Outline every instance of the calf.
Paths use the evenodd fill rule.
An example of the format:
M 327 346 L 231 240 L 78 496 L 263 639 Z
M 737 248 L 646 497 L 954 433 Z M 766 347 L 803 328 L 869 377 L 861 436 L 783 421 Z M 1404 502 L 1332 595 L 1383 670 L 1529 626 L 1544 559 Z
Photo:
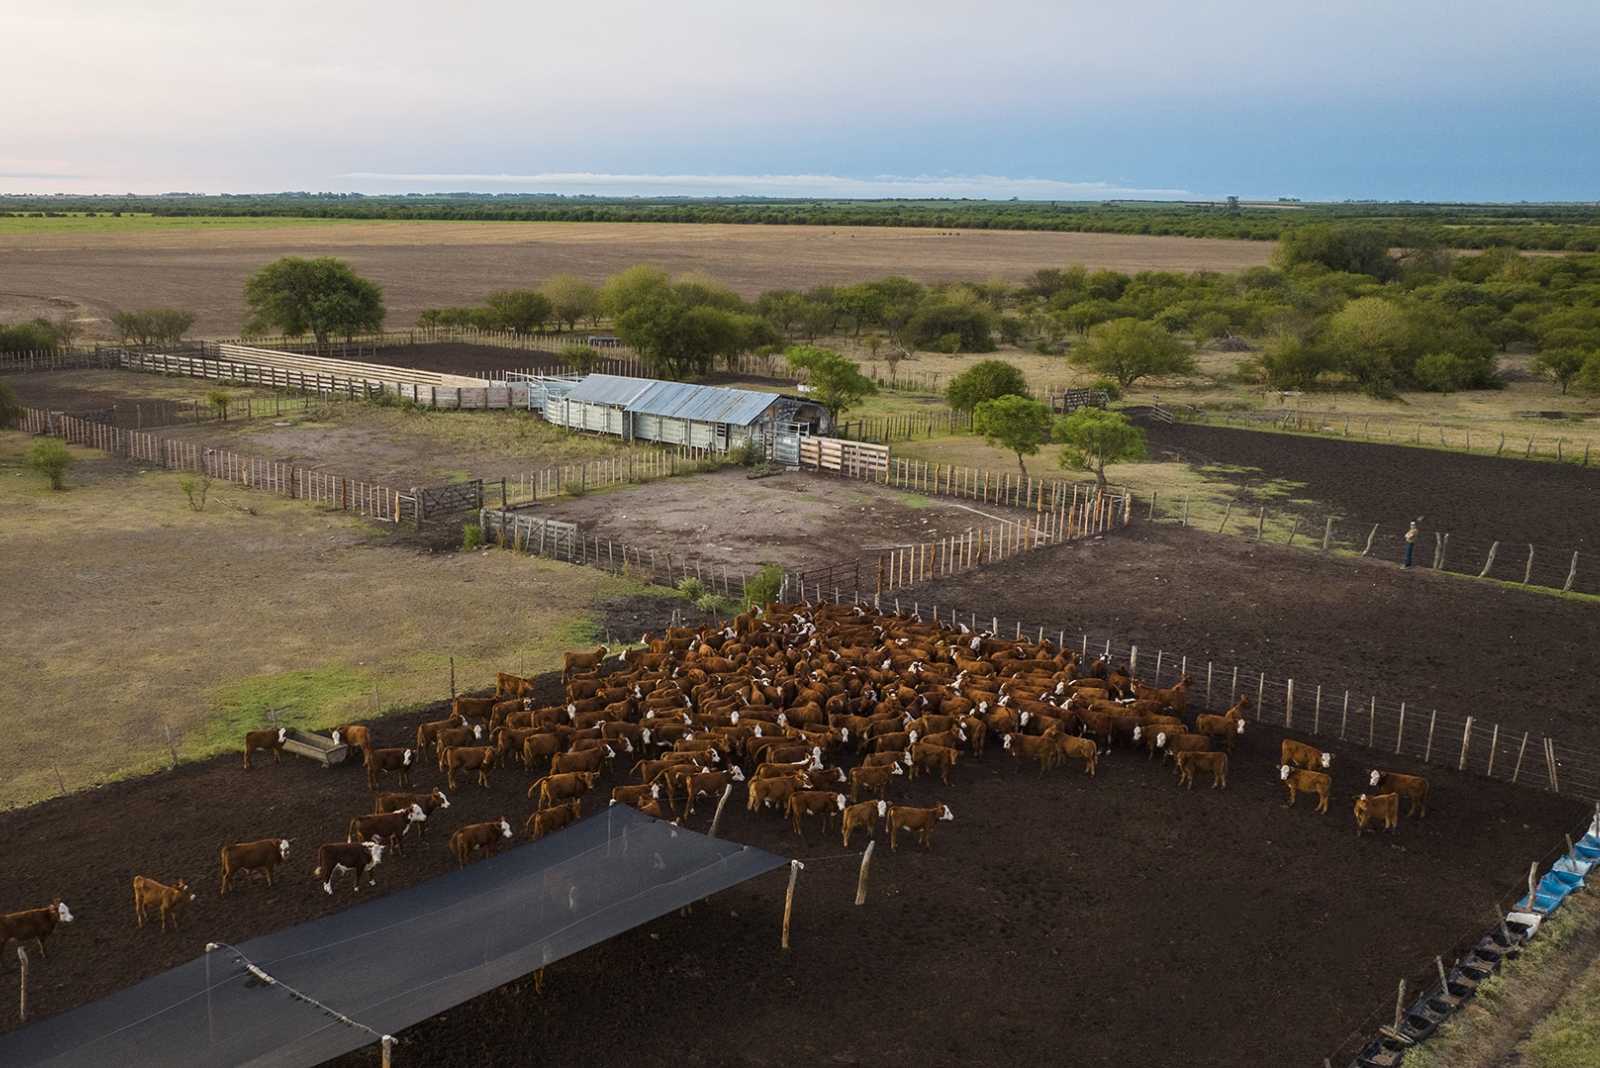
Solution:
M 796 791 L 809 788 L 809 780 L 802 774 L 797 772 L 784 777 L 762 777 L 754 778 L 749 782 L 747 807 L 748 811 L 755 811 L 762 806 L 777 808 L 781 812 L 786 812 L 790 798 Z
M 1097 744 L 1091 739 L 1070 735 L 1059 735 L 1056 740 L 1057 748 L 1056 760 L 1063 762 L 1070 759 L 1078 759 L 1084 762 L 1085 773 L 1093 778 L 1096 774 L 1099 751 Z
M 1228 756 L 1227 752 L 1217 752 L 1197 750 L 1176 753 L 1175 758 L 1180 786 L 1187 784 L 1190 789 L 1194 788 L 1195 772 L 1200 771 L 1210 771 L 1213 781 L 1212 788 L 1225 788 L 1227 784 Z
M 1401 773 L 1372 770 L 1369 774 L 1369 784 L 1376 791 L 1396 794 L 1409 800 L 1407 815 L 1422 817 L 1426 815 L 1429 784 L 1425 778 Z
M 376 790 L 379 783 L 379 775 L 383 773 L 394 773 L 402 785 L 409 786 L 411 772 L 416 751 L 409 748 L 383 748 L 365 750 L 365 764 L 370 789 Z
M 552 775 L 573 772 L 599 772 L 607 760 L 615 756 L 615 751 L 609 744 L 603 744 L 597 747 L 556 754 L 551 758 L 550 769 Z
M 533 812 L 526 821 L 525 832 L 530 838 L 537 840 L 578 820 L 581 812 L 581 797 L 569 802 Z
M 355 724 L 347 724 L 334 728 L 331 734 L 331 739 L 335 745 L 343 744 L 364 750 L 371 747 L 371 737 L 369 728 Z
M 258 750 L 271 750 L 274 756 L 275 763 L 281 763 L 281 752 L 287 737 L 287 728 L 276 728 L 246 732 L 244 741 L 243 767 L 249 771 L 252 767 L 251 756 Z
M 1280 764 L 1303 769 L 1325 771 L 1331 768 L 1332 753 L 1322 751 L 1311 745 L 1286 738 L 1281 742 L 1281 755 Z
M 566 682 L 576 673 L 596 669 L 601 665 L 607 654 L 608 650 L 606 646 L 602 645 L 588 653 L 572 652 L 564 653 L 563 659 L 562 682 Z
M 796 790 L 789 797 L 787 810 L 794 831 L 804 842 L 803 818 L 808 815 L 821 815 L 826 829 L 831 827 L 835 812 L 842 812 L 847 806 L 847 800 L 844 794 L 830 791 Z
M 174 930 L 178 929 L 177 917 L 179 908 L 184 904 L 195 900 L 195 896 L 190 890 L 186 881 L 180 878 L 174 886 L 168 886 L 143 876 L 135 876 L 132 881 L 134 907 L 137 927 L 142 928 L 146 923 L 147 909 L 154 908 L 159 909 L 162 931 L 166 930 L 169 915 L 172 920 Z
M 580 797 L 591 789 L 598 778 L 598 772 L 570 773 L 548 775 L 536 781 L 529 788 L 528 795 L 531 800 L 537 798 L 537 807 L 542 809 L 556 802 Z
M 419 826 L 425 823 L 427 816 L 420 804 L 413 803 L 409 806 L 383 813 L 352 817 L 347 833 L 347 842 L 382 841 L 399 853 L 402 837 L 415 824 Z
M 1038 760 L 1041 774 L 1053 766 L 1058 752 L 1056 741 L 1057 736 L 1036 736 L 1017 734 L 1005 734 L 1002 740 L 1002 748 L 1014 757 Z M 1089 744 L 1094 745 L 1092 739 Z
M 1354 815 L 1358 837 L 1373 822 L 1381 820 L 1386 831 L 1392 831 L 1397 825 L 1399 816 L 1398 795 L 1393 792 L 1370 797 L 1366 794 L 1360 795 L 1354 804 Z
M 491 856 L 496 845 L 501 839 L 509 839 L 514 836 L 510 824 L 503 817 L 498 820 L 463 826 L 453 833 L 448 844 L 450 852 L 457 861 L 459 867 L 464 867 L 473 852 L 480 850 Z
M 64 902 L 57 898 L 49 906 L 0 915 L 0 950 L 10 940 L 15 939 L 20 945 L 29 938 L 33 939 L 38 947 L 41 957 L 46 957 L 44 941 L 53 931 L 58 923 L 69 923 L 74 921 L 74 917 Z
M 436 750 L 436 739 L 439 732 L 446 729 L 460 726 L 464 724 L 465 720 L 453 714 L 442 720 L 424 722 L 418 725 L 416 737 L 416 748 L 420 751 L 425 751 L 431 748 Z
M 906 774 L 902 765 L 898 760 L 890 763 L 873 766 L 858 766 L 849 770 L 852 802 L 859 802 L 862 789 L 876 792 L 880 800 L 885 799 L 888 786 L 894 776 Z
M 936 822 L 955 819 L 948 805 L 939 804 L 928 808 L 921 808 L 899 805 L 889 806 L 886 814 L 892 850 L 897 849 L 897 832 L 902 829 L 914 832 L 924 848 L 931 849 L 931 834 Z
M 479 784 L 487 789 L 489 785 L 489 773 L 494 765 L 494 748 L 486 746 L 481 747 L 457 747 L 444 750 L 441 760 L 441 766 L 447 773 L 448 788 L 452 791 L 457 791 L 456 772 L 461 771 L 476 771 Z
M 385 848 L 378 840 L 357 843 L 325 843 L 319 847 L 317 867 L 313 871 L 313 877 L 324 879 L 322 884 L 325 894 L 332 895 L 334 878 L 339 872 L 350 871 L 354 873 L 353 891 L 359 892 L 361 876 L 366 873 L 371 887 L 376 885 L 372 872 L 381 861 Z
M 231 880 L 235 874 L 245 871 L 263 870 L 268 886 L 272 886 L 272 871 L 276 864 L 288 858 L 290 842 L 286 839 L 265 839 L 246 843 L 224 845 L 220 850 L 221 878 L 219 896 L 225 895 L 231 887 Z
M 920 771 L 939 774 L 942 784 L 950 786 L 950 774 L 961 753 L 956 749 L 919 741 L 912 745 L 912 760 L 909 777 L 914 779 Z
M 434 743 L 440 771 L 446 770 L 445 753 L 452 748 L 468 746 L 483 740 L 483 727 L 480 723 L 469 726 L 447 727 L 436 732 Z
M 1314 811 L 1326 814 L 1331 786 L 1331 777 L 1323 772 L 1296 769 L 1283 764 L 1280 768 L 1280 778 L 1289 793 L 1285 807 L 1290 807 L 1294 805 L 1299 792 L 1315 794 L 1318 798 L 1318 803 Z
M 843 845 L 848 848 L 852 831 L 857 828 L 863 828 L 871 837 L 875 838 L 875 825 L 877 820 L 884 817 L 888 808 L 887 802 L 881 800 L 869 801 L 851 805 L 844 809 L 841 818 L 842 825 Z
M 695 797 L 717 795 L 734 783 L 745 782 L 745 777 L 740 767 L 734 766 L 727 770 L 697 773 L 686 777 L 684 782 L 686 794 L 684 812 L 684 819 L 693 814 Z
M 659 799 L 661 788 L 659 782 L 650 784 L 618 786 L 613 788 L 610 799 L 612 804 L 619 803 L 636 807 L 642 801 Z
M 375 796 L 373 813 L 378 814 L 407 809 L 414 805 L 420 807 L 424 814 L 430 816 L 437 810 L 450 808 L 450 803 L 446 794 L 442 791 L 436 788 L 428 794 L 398 793 L 381 793 Z M 425 837 L 427 824 L 425 820 L 416 824 L 420 837 Z

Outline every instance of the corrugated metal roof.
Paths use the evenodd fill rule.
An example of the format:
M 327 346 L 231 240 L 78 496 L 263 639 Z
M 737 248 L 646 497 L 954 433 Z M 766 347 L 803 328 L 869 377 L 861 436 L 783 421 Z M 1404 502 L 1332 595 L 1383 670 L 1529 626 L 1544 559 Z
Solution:
M 630 412 L 705 422 L 747 425 L 759 419 L 778 398 L 779 394 L 724 387 L 700 385 L 591 373 L 567 395 L 568 400 L 621 407 Z

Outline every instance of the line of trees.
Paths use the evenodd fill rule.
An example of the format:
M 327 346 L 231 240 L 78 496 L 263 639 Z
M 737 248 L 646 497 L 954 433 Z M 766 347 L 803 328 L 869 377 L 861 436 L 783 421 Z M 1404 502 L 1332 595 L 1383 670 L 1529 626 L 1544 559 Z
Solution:
M 573 331 L 581 320 L 597 324 L 601 310 L 599 288 L 568 273 L 552 277 L 537 288 L 505 289 L 489 294 L 481 305 L 432 308 L 424 310 L 417 319 L 418 327 L 452 327 L 467 326 L 481 329 L 523 332 L 542 332 L 553 326 Z

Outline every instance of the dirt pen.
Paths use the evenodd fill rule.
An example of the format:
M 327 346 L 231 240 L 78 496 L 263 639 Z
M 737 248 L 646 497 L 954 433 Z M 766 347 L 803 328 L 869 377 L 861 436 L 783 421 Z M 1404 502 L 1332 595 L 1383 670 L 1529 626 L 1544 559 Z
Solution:
M 1433 811 L 1388 837 L 1351 834 L 1345 776 L 1332 814 L 1284 809 L 1275 771 L 1278 734 L 1265 728 L 1241 740 L 1228 791 L 1179 790 L 1165 767 L 1124 749 L 1105 759 L 1096 778 L 1065 770 L 1045 777 L 992 746 L 982 761 L 963 762 L 950 789 L 924 778 L 895 791 L 910 804 L 950 803 L 957 821 L 940 826 L 933 850 L 878 851 L 866 906 L 854 906 L 861 844 L 797 840 L 782 821 L 727 806 L 722 835 L 802 859 L 790 953 L 778 952 L 785 876 L 774 873 L 548 968 L 541 997 L 520 980 L 401 1034 L 395 1064 L 462 1065 L 516 1060 L 536 1044 L 545 1059 L 578 1059 L 602 1045 L 610 1062 L 636 1064 L 761 1064 L 802 1059 L 844 1064 L 961 1065 L 984 1061 L 995 1049 L 1053 1064 L 1070 1047 L 1072 1064 L 1318 1064 L 1372 1007 L 1391 997 L 1397 969 L 1433 955 L 1491 922 L 1490 903 L 1511 893 L 1529 863 L 1585 818 L 1585 807 L 1552 795 L 1433 770 Z M 363 773 L 291 759 L 246 773 L 233 755 L 0 816 L 15 865 L 14 893 L 21 904 L 63 896 L 77 915 L 30 974 L 34 1012 L 49 1015 L 197 955 L 205 941 L 233 942 L 337 910 L 352 897 L 327 897 L 305 869 L 316 842 L 343 840 L 346 821 L 369 805 Z M 378 869 L 378 894 L 444 872 L 448 828 L 504 815 L 519 825 L 528 808 L 523 771 L 498 769 L 488 789 L 464 786 L 428 837 Z M 131 872 L 198 880 L 199 895 L 177 936 L 134 930 L 125 890 Z M 297 844 L 274 889 L 255 882 L 219 901 L 214 871 L 219 843 L 273 834 Z M 401 744 L 443 707 L 372 723 L 380 744 Z M 827 1028 L 795 1027 L 796 998 L 812 1003 L 825 990 Z M 1337 768 L 1363 766 L 1364 754 L 1335 745 Z M 638 1004 L 675 1006 L 640 1029 Z M 425 790 L 443 778 L 423 763 L 415 784 Z M 1138 1025 L 1148 1007 L 1160 1006 L 1160 1027 Z M 690 825 L 704 830 L 714 806 L 704 805 Z M 1043 1012 L 1026 993 L 1053 990 Z M 371 1050 L 339 1063 L 374 1064 Z

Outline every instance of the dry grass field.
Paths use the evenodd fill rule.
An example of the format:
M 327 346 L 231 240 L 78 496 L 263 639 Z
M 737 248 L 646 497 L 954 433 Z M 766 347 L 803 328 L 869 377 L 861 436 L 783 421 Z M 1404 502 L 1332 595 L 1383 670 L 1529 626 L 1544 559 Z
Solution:
M 874 228 L 676 224 L 324 221 L 256 220 L 262 224 L 152 226 L 134 217 L 121 229 L 64 225 L 56 229 L 0 226 L 0 320 L 73 311 L 103 332 L 102 320 L 117 308 L 175 306 L 195 311 L 197 337 L 237 333 L 242 319 L 242 284 L 252 270 L 281 255 L 336 255 L 385 287 L 389 327 L 404 330 L 424 307 L 475 302 L 495 288 L 533 284 L 564 271 L 596 281 L 627 266 L 647 261 L 675 272 L 702 271 L 751 297 L 763 289 L 849 282 L 897 273 L 927 281 L 1021 277 L 1038 268 L 1074 264 L 1117 269 L 1234 270 L 1266 263 L 1274 246 L 1265 242 L 1117 235 Z
M 170 758 L 166 729 L 181 760 L 234 749 L 243 730 L 267 725 L 270 711 L 287 723 L 323 726 L 446 697 L 452 655 L 461 689 L 493 684 L 495 670 L 558 667 L 560 652 L 588 641 L 605 602 L 638 590 L 598 572 L 505 553 L 431 554 L 387 544 L 388 530 L 304 504 L 215 484 L 203 513 L 188 508 L 174 472 L 146 472 L 79 448 L 66 492 L 52 492 L 22 462 L 30 440 L 17 432 L 0 434 L 0 631 L 28 637 L 0 648 L 0 716 L 9 740 L 0 755 L 0 808 L 163 766 Z

